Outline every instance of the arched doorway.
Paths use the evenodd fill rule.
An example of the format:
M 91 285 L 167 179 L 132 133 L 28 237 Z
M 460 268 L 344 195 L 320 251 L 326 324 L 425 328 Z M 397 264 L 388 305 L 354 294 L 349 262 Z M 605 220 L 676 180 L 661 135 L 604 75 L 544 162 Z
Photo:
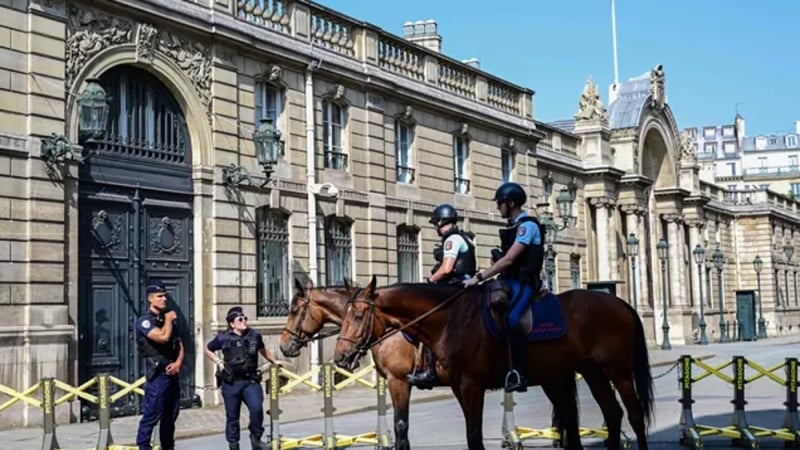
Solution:
M 194 327 L 191 150 L 191 142 L 183 112 L 169 89 L 147 71 L 123 64 L 109 70 L 99 78 L 111 99 L 111 104 L 106 133 L 101 139 L 82 139 L 84 161 L 79 170 L 79 325 L 79 377 L 82 382 L 99 373 L 107 373 L 131 382 L 143 375 L 134 332 L 136 319 L 148 307 L 144 293 L 145 284 L 154 279 L 162 280 L 167 286 L 171 308 L 177 311 L 186 354 L 182 372 L 183 402 L 188 405 L 193 399 L 194 370 L 193 365 L 195 351 L 192 336 Z M 118 400 L 112 408 L 114 415 L 133 414 L 139 412 L 139 399 L 133 395 Z M 92 412 L 84 407 L 83 416 Z

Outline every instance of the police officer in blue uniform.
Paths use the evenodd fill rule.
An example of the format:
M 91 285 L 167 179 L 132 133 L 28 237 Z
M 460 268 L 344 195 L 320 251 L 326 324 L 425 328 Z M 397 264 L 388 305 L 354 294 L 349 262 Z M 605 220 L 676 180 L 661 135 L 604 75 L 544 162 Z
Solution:
M 529 306 L 530 299 L 541 287 L 541 273 L 544 257 L 543 237 L 545 232 L 538 221 L 521 210 L 527 199 L 525 191 L 519 184 L 509 182 L 502 185 L 497 189 L 494 199 L 503 218 L 509 219 L 508 227 L 499 230 L 501 245 L 501 251 L 493 254 L 493 263 L 490 267 L 479 272 L 471 279 L 464 282 L 464 286 L 472 286 L 498 273 L 511 290 L 511 297 L 505 323 L 509 336 L 511 352 L 511 364 L 512 368 L 506 378 L 505 388 L 506 392 L 526 392 L 527 382 L 524 375 L 526 370 L 527 346 L 525 333 L 517 328 L 522 314 Z
M 434 248 L 434 259 L 436 263 L 432 270 L 432 275 L 427 279 L 431 283 L 459 283 L 471 277 L 477 269 L 474 243 L 470 234 L 460 229 L 457 224 L 459 218 L 456 209 L 450 204 L 441 204 L 433 210 L 429 223 L 433 224 L 442 242 Z M 431 349 L 421 345 L 423 352 L 422 364 L 415 369 L 413 373 L 406 376 L 409 383 L 422 389 L 430 389 L 440 383 L 435 368 L 435 359 Z
M 243 401 L 249 410 L 249 424 L 250 438 L 253 450 L 267 450 L 260 440 L 264 432 L 263 392 L 260 384 L 262 376 L 258 366 L 258 355 L 260 354 L 268 361 L 282 366 L 265 346 L 261 334 L 248 326 L 247 319 L 241 307 L 231 307 L 226 316 L 228 330 L 221 332 L 207 344 L 204 352 L 209 359 L 213 361 L 217 369 L 217 374 L 221 379 L 221 390 L 224 402 L 226 417 L 225 436 L 231 450 L 239 450 L 240 428 L 239 422 L 241 405 Z M 222 351 L 223 359 L 217 358 L 216 351 Z
M 180 391 L 179 374 L 184 357 L 184 348 L 177 329 L 177 312 L 167 310 L 167 300 L 166 289 L 163 283 L 156 281 L 146 287 L 149 309 L 136 321 L 136 336 L 140 355 L 144 356 L 146 382 L 144 388 L 143 409 L 136 440 L 139 450 L 151 450 L 151 439 L 153 428 L 160 422 L 160 441 L 162 450 L 173 450 L 175 439 L 175 424 L 179 411 Z

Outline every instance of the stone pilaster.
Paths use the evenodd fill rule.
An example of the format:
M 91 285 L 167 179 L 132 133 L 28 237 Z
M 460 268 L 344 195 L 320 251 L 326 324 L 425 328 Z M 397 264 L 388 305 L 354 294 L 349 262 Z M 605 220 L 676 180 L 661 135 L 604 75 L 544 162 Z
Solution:
M 616 204 L 614 199 L 607 197 L 597 197 L 590 199 L 590 204 L 595 208 L 595 212 L 597 240 L 597 276 L 599 280 L 610 280 L 612 275 L 611 270 L 611 263 L 616 261 L 616 257 L 612 258 L 610 240 L 611 235 L 609 231 L 614 229 L 614 225 L 610 225 L 609 209 L 613 208 Z

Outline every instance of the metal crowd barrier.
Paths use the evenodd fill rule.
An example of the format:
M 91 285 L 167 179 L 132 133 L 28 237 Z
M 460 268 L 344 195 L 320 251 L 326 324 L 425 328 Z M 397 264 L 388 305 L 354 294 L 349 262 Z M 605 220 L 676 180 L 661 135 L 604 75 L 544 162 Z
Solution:
M 269 407 L 270 426 L 268 431 L 270 450 L 285 450 L 299 448 L 313 448 L 336 449 L 358 445 L 370 445 L 379 450 L 389 450 L 392 446 L 392 441 L 388 431 L 385 378 L 376 375 L 374 363 L 355 372 L 349 372 L 339 368 L 330 362 L 302 375 L 298 375 L 274 365 L 270 366 Z M 336 409 L 333 401 L 334 393 L 354 383 L 359 383 L 375 390 L 377 395 L 377 423 L 376 430 L 357 435 L 344 435 L 334 432 L 334 413 Z M 301 437 L 290 437 L 282 435 L 280 431 L 280 396 L 289 392 L 301 385 L 307 387 L 316 392 L 323 391 L 323 428 L 322 433 Z M 281 375 L 288 377 L 290 381 L 281 387 L 277 381 Z M 335 374 L 343 375 L 345 380 L 335 383 Z M 364 377 L 366 377 L 375 373 L 376 383 Z M 319 379 L 320 371 L 322 375 L 322 384 L 317 384 L 314 380 Z
M 769 368 L 765 368 L 741 356 L 734 356 L 731 361 L 715 367 L 688 355 L 682 355 L 680 361 L 679 384 L 680 382 L 682 411 L 680 421 L 681 435 L 679 441 L 681 445 L 699 449 L 704 446 L 703 437 L 717 435 L 731 438 L 734 446 L 746 448 L 759 448 L 761 438 L 774 438 L 784 441 L 785 447 L 800 448 L 800 422 L 798 418 L 798 358 L 786 358 L 784 362 Z M 712 375 L 733 386 L 734 393 L 731 403 L 735 406 L 730 426 L 720 427 L 697 424 L 694 418 L 692 407 L 695 401 L 692 397 L 692 385 Z M 786 388 L 785 415 L 780 428 L 772 429 L 749 425 L 745 413 L 745 395 L 747 385 L 761 378 L 771 380 Z M 732 366 L 733 376 L 729 376 L 721 371 Z M 693 375 L 693 366 L 703 370 L 699 375 Z M 784 378 L 774 373 L 782 369 L 786 372 Z M 748 377 L 747 368 L 755 373 Z
M 537 439 L 553 440 L 553 447 L 561 447 L 561 438 L 557 429 L 552 427 L 539 429 L 519 426 L 517 426 L 514 416 L 514 407 L 516 403 L 514 401 L 513 393 L 505 393 L 502 404 L 503 408 L 503 415 L 501 429 L 503 448 L 510 448 L 514 450 L 521 450 L 525 441 Z M 608 431 L 604 423 L 601 427 L 595 428 L 579 427 L 579 433 L 580 437 L 600 438 L 604 440 L 608 438 Z M 629 438 L 623 431 L 621 435 L 621 443 L 624 448 L 631 448 L 631 443 Z M 578 374 L 575 380 L 581 380 L 582 376 Z

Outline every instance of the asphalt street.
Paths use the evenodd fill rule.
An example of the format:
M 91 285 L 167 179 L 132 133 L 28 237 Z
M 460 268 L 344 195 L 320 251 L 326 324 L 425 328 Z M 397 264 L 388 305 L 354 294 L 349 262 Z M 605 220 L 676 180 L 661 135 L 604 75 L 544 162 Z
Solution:
M 413 449 L 461 449 L 466 447 L 465 430 L 460 409 L 455 399 L 413 405 L 411 409 L 410 428 L 410 439 Z M 680 407 L 679 401 L 678 370 L 667 366 L 653 368 L 656 402 L 656 418 L 650 430 L 649 441 L 651 450 L 678 449 Z M 694 384 L 695 419 L 698 423 L 714 426 L 725 426 L 731 424 L 733 387 L 718 378 L 711 376 Z M 785 387 L 765 377 L 754 381 L 747 388 L 747 417 L 749 424 L 769 428 L 781 428 L 784 416 Z M 786 356 L 797 356 L 796 346 L 786 343 L 774 344 L 765 341 L 756 343 L 714 344 L 706 348 L 718 356 L 705 362 L 716 367 L 729 361 L 732 355 L 742 355 L 764 367 L 769 367 L 782 362 Z M 515 414 L 517 425 L 535 428 L 545 428 L 549 425 L 550 406 L 540 388 L 531 388 L 528 393 L 516 396 Z M 502 392 L 487 392 L 484 416 L 484 436 L 487 449 L 501 449 Z M 335 417 L 334 428 L 338 434 L 355 435 L 375 430 L 377 419 L 373 411 Z M 583 383 L 579 383 L 581 426 L 594 428 L 602 426 L 602 417 L 587 388 Z M 321 433 L 324 426 L 320 419 L 281 425 L 282 435 L 294 438 Z M 217 450 L 227 447 L 222 434 L 182 441 L 180 447 L 201 450 Z M 729 438 L 711 436 L 704 439 L 705 446 L 710 449 L 733 449 Z M 782 441 L 775 439 L 761 439 L 761 448 L 784 448 Z M 553 444 L 548 440 L 531 440 L 524 445 L 531 448 L 548 448 Z M 602 447 L 602 440 L 583 438 L 586 447 Z M 243 430 L 242 449 L 249 449 L 248 433 Z M 625 430 L 631 437 L 630 428 L 625 420 Z M 784 374 L 781 370 L 775 373 L 783 378 Z M 732 368 L 723 371 L 731 376 Z M 755 372 L 748 371 L 749 378 Z M 696 368 L 695 375 L 702 372 Z

